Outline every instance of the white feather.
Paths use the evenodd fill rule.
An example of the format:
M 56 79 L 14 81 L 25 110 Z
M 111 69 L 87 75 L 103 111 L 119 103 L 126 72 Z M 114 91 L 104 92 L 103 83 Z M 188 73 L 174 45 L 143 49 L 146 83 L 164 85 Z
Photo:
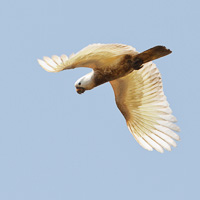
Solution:
M 42 68 L 49 72 L 54 72 L 55 71 L 52 67 L 47 64 L 45 64 L 47 63 L 42 60 L 38 59 L 38 62 Z
M 67 62 L 68 61 L 68 57 L 67 56 L 63 54 L 62 56 L 61 54 L 61 59 L 63 63 Z
M 51 59 L 48 57 L 44 56 L 43 59 L 48 65 L 55 69 L 57 68 L 57 64 Z
M 53 54 L 52 59 L 57 65 L 62 65 L 63 64 L 61 58 L 59 56 L 55 55 L 54 56 Z
M 161 138 L 165 141 L 170 145 L 174 147 L 176 147 L 177 146 L 175 141 L 167 135 L 164 134 L 164 133 L 157 130 L 152 130 L 153 133 Z
M 179 140 L 180 140 L 179 134 L 178 136 L 174 131 L 173 131 L 168 128 L 165 127 L 160 125 L 155 125 L 156 130 L 160 131 L 174 139 L 178 141 Z

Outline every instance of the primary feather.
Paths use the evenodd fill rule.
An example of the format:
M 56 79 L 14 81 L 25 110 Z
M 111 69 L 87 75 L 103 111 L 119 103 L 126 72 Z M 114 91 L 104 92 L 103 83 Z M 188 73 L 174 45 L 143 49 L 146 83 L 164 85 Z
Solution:
M 179 127 L 175 125 L 176 119 L 171 113 L 172 112 L 167 101 L 163 91 L 161 76 L 155 64 L 149 62 L 144 65 L 142 69 L 133 72 L 126 76 L 111 82 L 115 95 L 116 102 L 119 109 L 122 113 L 126 119 L 127 125 L 130 131 L 135 138 L 142 147 L 150 151 L 154 149 L 162 153 L 163 152 L 163 148 L 171 152 L 171 146 L 177 146 L 174 140 L 180 140 L 179 136 L 173 131 L 180 131 Z

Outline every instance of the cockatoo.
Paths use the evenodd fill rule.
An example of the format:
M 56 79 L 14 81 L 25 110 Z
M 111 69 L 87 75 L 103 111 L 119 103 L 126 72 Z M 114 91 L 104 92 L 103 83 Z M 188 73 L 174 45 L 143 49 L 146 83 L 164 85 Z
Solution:
M 180 131 L 180 127 L 173 123 L 177 121 L 173 115 L 163 91 L 161 76 L 155 64 L 151 62 L 151 61 L 167 55 L 172 52 L 164 46 L 156 46 L 141 53 L 139 53 L 131 46 L 120 44 L 93 44 L 84 48 L 76 54 L 72 54 L 69 58 L 65 55 L 48 57 L 44 57 L 43 60 L 38 59 L 38 62 L 42 68 L 49 72 L 59 72 L 63 70 L 72 69 L 80 67 L 87 67 L 92 69 L 92 71 L 79 79 L 75 83 L 76 90 L 78 94 L 83 94 L 86 90 L 90 90 L 109 81 L 114 91 L 116 104 L 123 115 L 126 121 L 129 130 L 140 145 L 145 149 L 151 151 L 154 149 L 161 153 L 165 150 L 171 151 L 171 146 L 176 147 L 176 142 L 173 140 L 180 140 L 179 136 L 173 131 Z

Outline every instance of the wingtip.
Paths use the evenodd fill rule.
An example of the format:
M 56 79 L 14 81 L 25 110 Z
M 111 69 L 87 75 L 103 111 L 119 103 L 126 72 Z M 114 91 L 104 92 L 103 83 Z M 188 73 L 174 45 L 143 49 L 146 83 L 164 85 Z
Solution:
M 38 64 L 42 67 L 42 62 L 44 62 L 40 59 L 37 59 Z
M 38 64 L 40 64 L 41 59 L 37 59 Z
M 159 150 L 157 150 L 158 152 L 163 154 L 164 152 L 163 148 Z
M 47 64 L 47 63 L 40 59 L 37 59 L 38 62 L 41 67 L 45 70 L 49 72 L 55 72 L 55 70 L 51 67 L 48 65 Z
M 179 141 L 181 140 L 180 136 L 178 134 L 176 140 Z

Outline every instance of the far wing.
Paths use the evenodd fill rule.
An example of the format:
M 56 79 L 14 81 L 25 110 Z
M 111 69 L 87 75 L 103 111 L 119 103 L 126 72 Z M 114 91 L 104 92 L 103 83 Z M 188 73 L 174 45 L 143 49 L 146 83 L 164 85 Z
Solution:
M 93 69 L 106 67 L 114 64 L 116 59 L 120 58 L 120 56 L 127 54 L 136 54 L 136 50 L 132 47 L 127 45 L 115 44 L 93 44 L 86 47 L 77 53 L 76 54 L 72 54 L 69 58 L 65 55 L 60 56 L 60 57 L 55 55 L 50 58 L 48 57 L 44 57 L 43 60 L 38 59 L 38 62 L 42 68 L 49 72 L 58 72 L 63 70 L 76 68 L 79 67 L 86 67 L 91 68 Z
M 44 58 L 43 56 L 43 60 L 38 59 L 38 62 L 42 68 L 49 72 L 59 72 L 63 70 L 76 68 L 78 67 L 82 67 L 95 68 L 97 67 L 99 63 L 98 64 L 97 60 L 91 60 L 87 59 L 87 60 L 84 59 L 77 56 L 75 55 L 77 54 L 72 54 L 69 58 L 65 55 L 58 56 L 54 55 L 50 58 L 45 56 Z M 78 57 L 78 59 L 76 58 Z
M 180 131 L 179 127 L 175 125 L 176 119 L 171 113 L 172 113 L 163 91 L 161 76 L 155 64 L 149 62 L 144 65 L 142 69 L 135 71 L 124 77 L 110 82 L 113 88 L 115 95 L 116 103 L 119 109 L 125 117 L 127 125 L 130 131 L 138 143 L 144 148 L 150 151 L 154 149 L 162 153 L 163 152 L 163 148 L 171 152 L 171 146 L 177 147 L 175 141 L 180 139 L 178 135 L 173 131 Z

